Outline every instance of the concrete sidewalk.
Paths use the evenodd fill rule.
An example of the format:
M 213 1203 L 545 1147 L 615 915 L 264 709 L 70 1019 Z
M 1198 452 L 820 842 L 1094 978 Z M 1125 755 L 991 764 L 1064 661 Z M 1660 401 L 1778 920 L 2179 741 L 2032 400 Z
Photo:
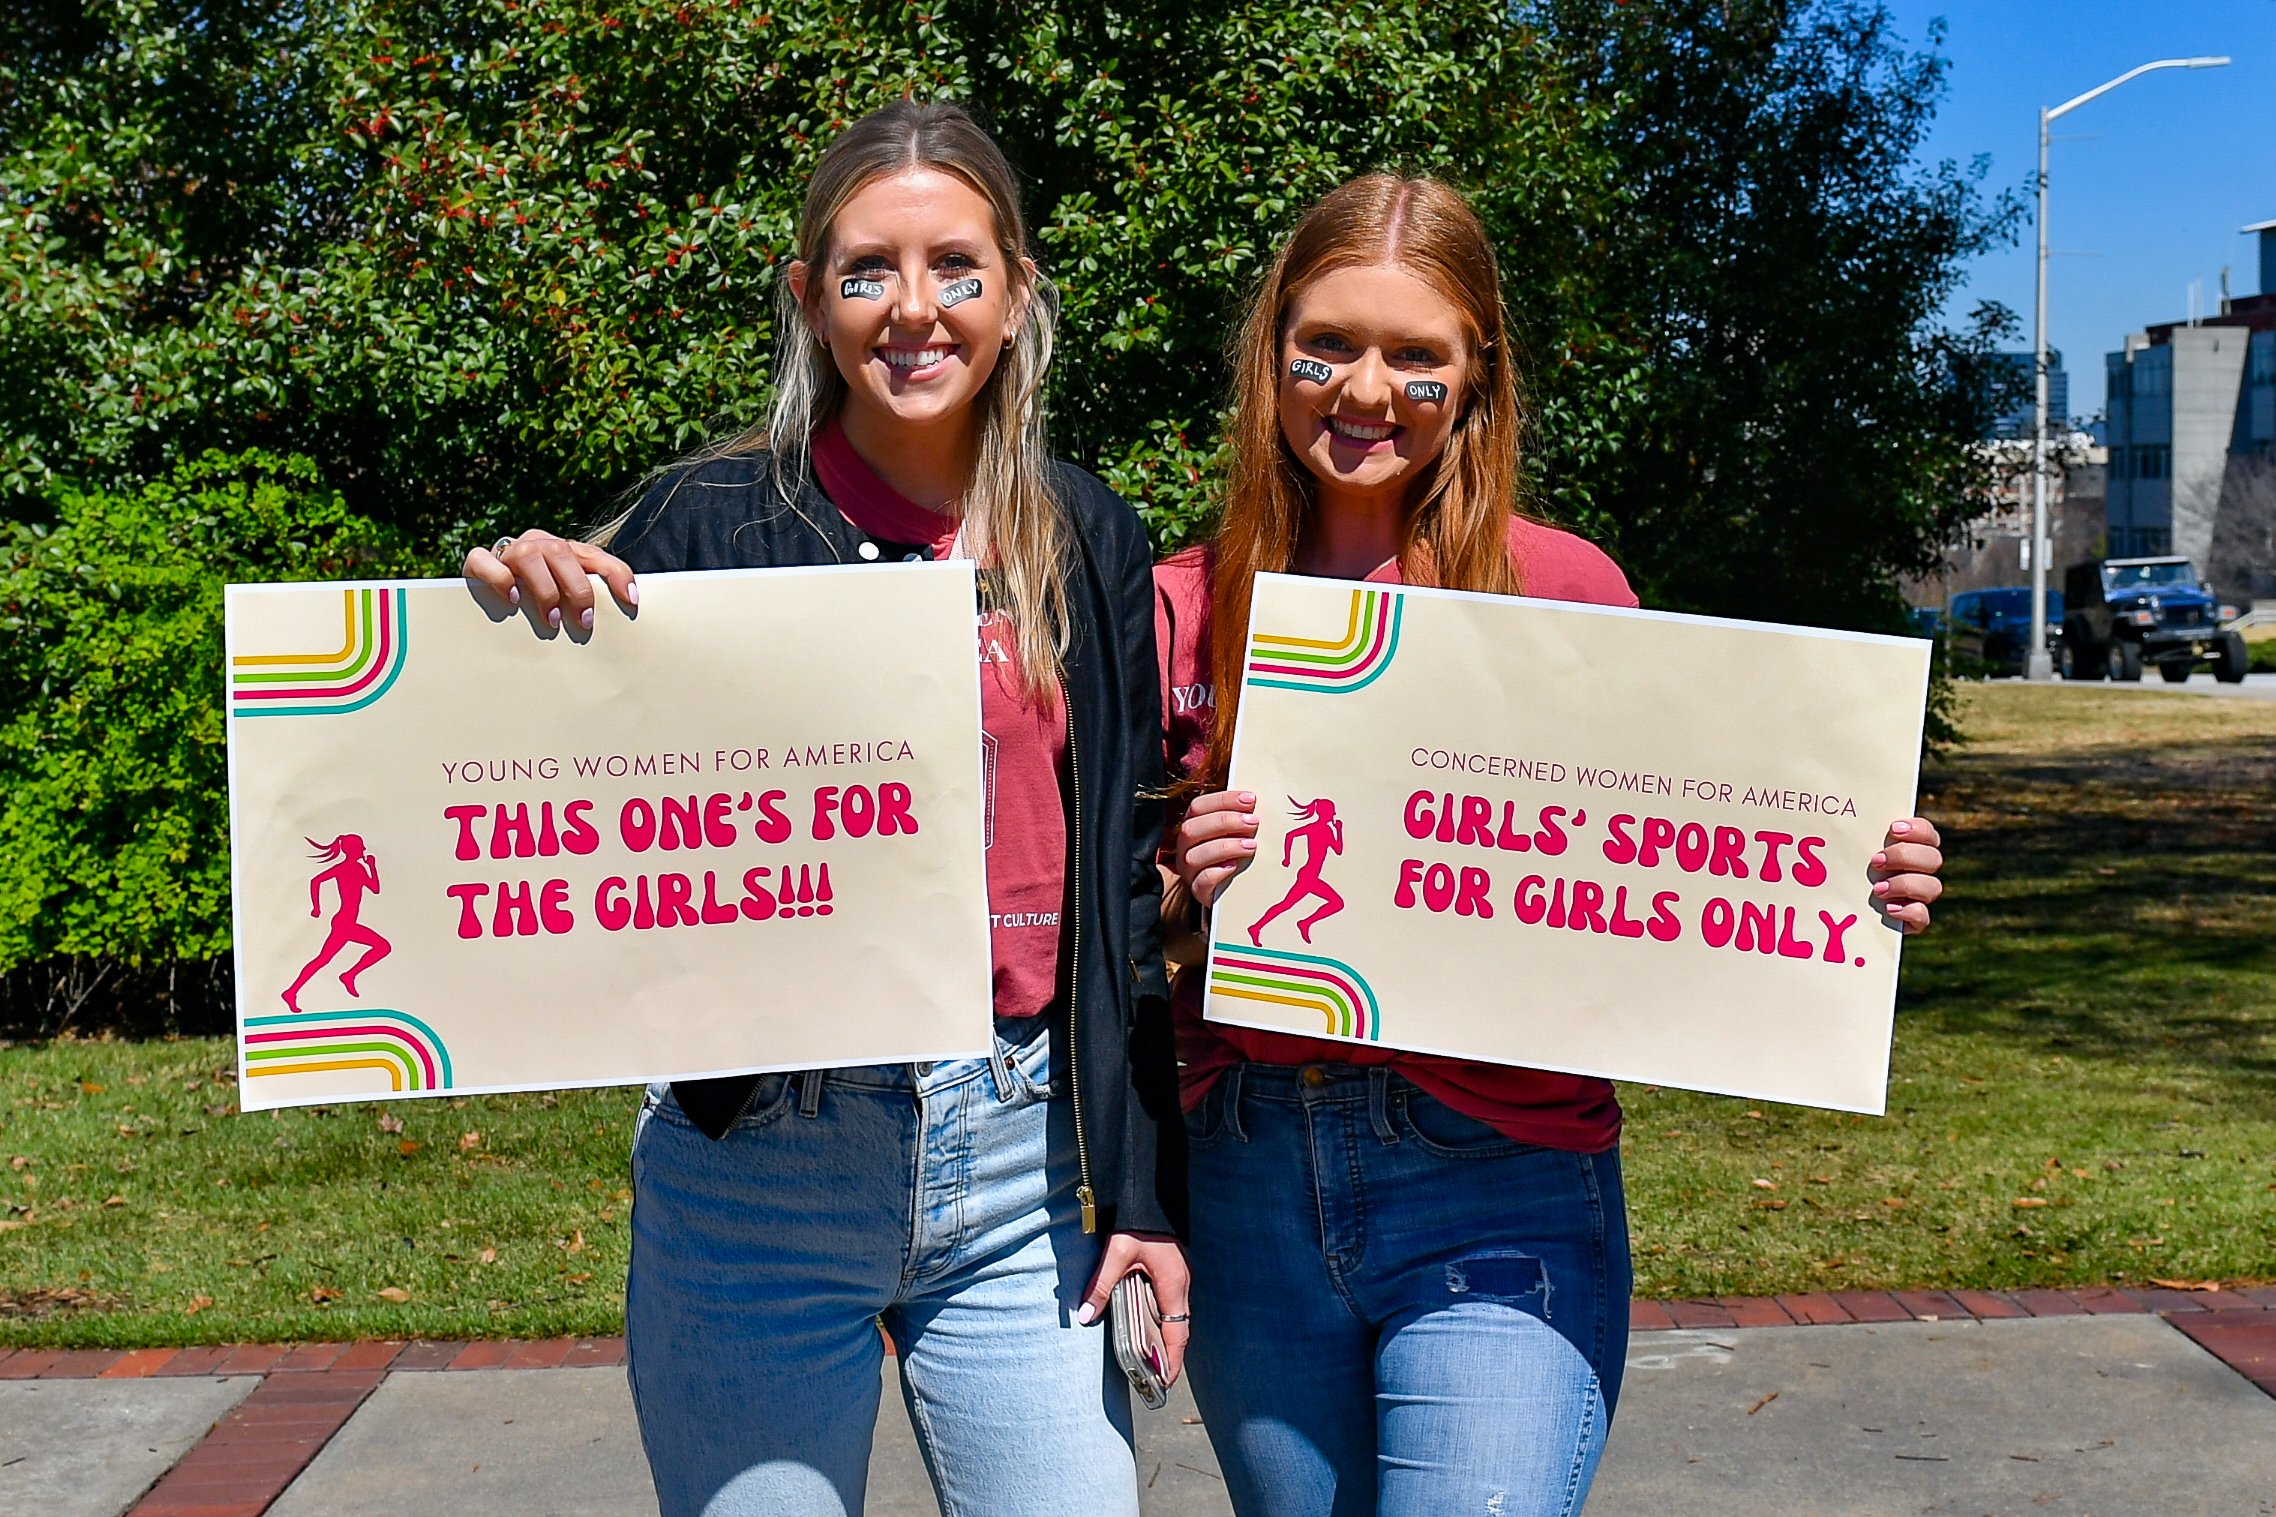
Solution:
M 2276 1311 L 2232 1296 L 2225 1310 L 2161 1317 L 2106 1291 L 2112 1315 L 2090 1315 L 2076 1294 L 2043 1292 L 2032 1305 L 2067 1315 L 1853 1322 L 1822 1326 L 1708 1327 L 1639 1332 L 1632 1341 L 1626 1389 L 1590 1517 L 1790 1513 L 2247 1514 L 2276 1517 Z M 429 1517 L 440 1511 L 556 1517 L 654 1512 L 622 1370 L 605 1342 L 569 1345 L 362 1345 L 315 1350 L 185 1350 L 147 1379 L 133 1356 L 0 1355 L 0 1511 L 76 1516 Z M 1223 1483 L 1190 1399 L 1181 1393 L 1166 1412 L 1140 1415 L 1139 1474 L 1146 1517 L 1227 1517 Z M 934 1504 L 888 1364 L 867 1510 L 875 1517 L 936 1517 Z M 1788 1321 L 1804 1305 L 1675 1303 L 1649 1312 Z M 2015 1299 L 1967 1292 L 1986 1311 Z M 124 1378 L 19 1378 L 77 1371 Z

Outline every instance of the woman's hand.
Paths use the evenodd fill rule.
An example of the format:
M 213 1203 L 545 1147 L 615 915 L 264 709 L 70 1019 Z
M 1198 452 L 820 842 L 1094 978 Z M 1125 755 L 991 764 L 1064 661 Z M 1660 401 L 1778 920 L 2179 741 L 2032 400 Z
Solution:
M 568 620 L 588 631 L 596 624 L 591 576 L 602 577 L 622 605 L 636 608 L 640 597 L 632 569 L 621 560 L 597 547 L 534 529 L 515 538 L 499 552 L 477 547 L 467 555 L 462 572 L 471 583 L 482 585 L 510 603 L 527 607 L 533 616 L 558 629 Z
M 1110 1236 L 1091 1286 L 1075 1317 L 1083 1326 L 1099 1320 L 1107 1312 L 1114 1286 L 1133 1269 L 1148 1276 L 1159 1307 L 1165 1318 L 1161 1328 L 1165 1352 L 1163 1379 L 1173 1385 L 1180 1375 L 1190 1333 L 1189 1314 L 1189 1273 L 1181 1244 L 1167 1234 L 1116 1232 Z
M 1906 934 L 1923 932 L 1930 926 L 1930 905 L 1941 896 L 1942 886 L 1938 875 L 1943 863 L 1938 830 L 1924 818 L 1914 817 L 1895 822 L 1890 826 L 1883 849 L 1870 861 L 1874 895 L 1890 919 L 1897 922 Z
M 1193 900 L 1205 908 L 1212 906 L 1228 882 L 1254 859 L 1258 826 L 1253 792 L 1212 792 L 1196 798 L 1177 830 L 1175 843 L 1176 871 Z

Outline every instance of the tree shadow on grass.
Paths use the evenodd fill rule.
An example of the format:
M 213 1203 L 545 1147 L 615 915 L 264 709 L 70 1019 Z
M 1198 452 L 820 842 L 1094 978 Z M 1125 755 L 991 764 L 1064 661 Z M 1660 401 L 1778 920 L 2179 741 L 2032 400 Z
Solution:
M 1966 753 L 1924 778 L 1924 805 L 1947 835 L 1950 897 L 1938 907 L 1938 929 L 1908 950 L 1902 1015 L 1952 1033 L 1994 1035 L 2076 1059 L 2196 1072 L 2219 1080 L 2229 1095 L 2263 1108 L 2276 1102 L 2276 852 L 2276 756 L 2266 738 L 2254 736 L 2071 755 Z

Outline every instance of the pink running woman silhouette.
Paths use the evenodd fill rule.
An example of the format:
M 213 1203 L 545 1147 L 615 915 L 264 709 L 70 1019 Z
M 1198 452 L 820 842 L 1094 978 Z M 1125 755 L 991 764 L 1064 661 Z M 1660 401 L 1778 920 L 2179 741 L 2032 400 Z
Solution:
M 1332 800 L 1324 798 L 1302 804 L 1290 797 L 1290 804 L 1298 808 L 1294 814 L 1304 824 L 1290 830 L 1284 839 L 1283 867 L 1288 867 L 1298 838 L 1306 841 L 1307 857 L 1287 895 L 1247 929 L 1253 945 L 1261 946 L 1261 934 L 1266 926 L 1305 897 L 1317 896 L 1323 905 L 1296 923 L 1301 937 L 1309 945 L 1311 925 L 1344 908 L 1344 898 L 1320 877 L 1327 855 L 1343 852 L 1343 829 Z
M 324 944 L 282 996 L 291 1012 L 301 1012 L 296 996 L 308 981 L 349 944 L 363 944 L 367 951 L 339 977 L 348 996 L 356 997 L 356 976 L 389 953 L 392 945 L 382 935 L 356 920 L 364 893 L 378 894 L 381 888 L 376 858 L 367 851 L 360 835 L 342 834 L 326 845 L 307 839 L 317 858 L 334 862 L 310 880 L 311 917 L 322 916 L 321 886 L 330 879 L 338 892 L 339 903 Z

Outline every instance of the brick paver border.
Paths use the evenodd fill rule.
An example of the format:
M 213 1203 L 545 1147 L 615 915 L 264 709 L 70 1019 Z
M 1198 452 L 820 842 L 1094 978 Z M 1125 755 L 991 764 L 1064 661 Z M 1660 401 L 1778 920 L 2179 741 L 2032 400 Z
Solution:
M 263 1382 L 143 1496 L 129 1517 L 260 1517 L 389 1374 L 620 1366 L 626 1358 L 622 1337 L 536 1340 L 396 1340 L 290 1345 L 226 1345 L 126 1350 L 0 1349 L 0 1380 L 257 1375 Z M 1758 1327 L 2148 1313 L 2164 1319 L 2271 1396 L 2276 1396 L 2276 1285 L 2206 1292 L 2103 1287 L 2062 1290 L 1849 1291 L 1632 1303 L 1631 1330 L 1740 1330 Z

